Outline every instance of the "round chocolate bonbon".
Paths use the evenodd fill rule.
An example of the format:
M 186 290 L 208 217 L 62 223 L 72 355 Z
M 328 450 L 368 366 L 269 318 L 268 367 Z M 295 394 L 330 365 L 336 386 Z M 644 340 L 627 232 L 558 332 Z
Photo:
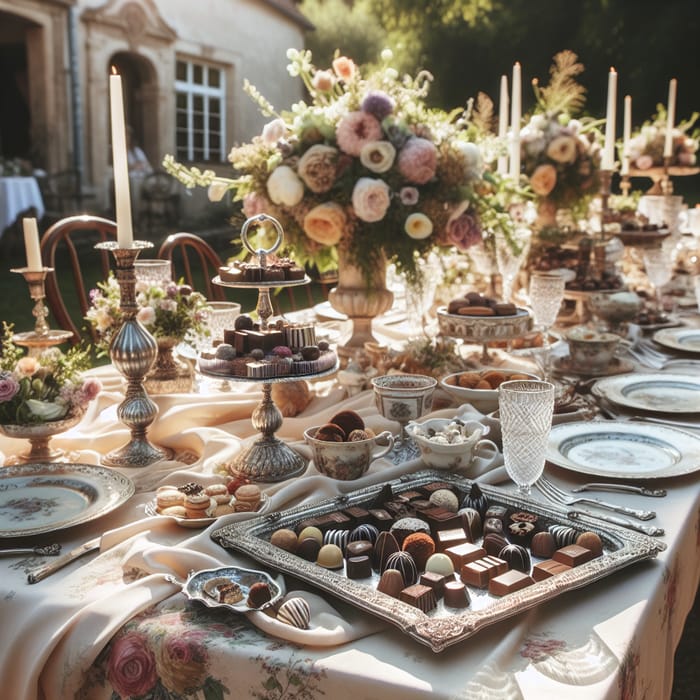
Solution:
M 322 546 L 318 553 L 316 561 L 318 565 L 328 569 L 339 569 L 343 567 L 344 561 L 343 552 L 337 545 L 331 544 L 327 544 Z
M 516 544 L 508 544 L 499 553 L 498 558 L 504 560 L 508 565 L 509 569 L 514 569 L 526 574 L 529 574 L 531 566 L 531 558 L 527 549 L 520 545 Z
M 489 502 L 487 498 L 483 493 L 477 483 L 473 483 L 469 493 L 464 499 L 461 505 L 462 508 L 474 508 L 479 514 L 483 521 L 486 512 L 489 506 Z
M 286 600 L 280 607 L 277 614 L 277 620 L 296 628 L 303 629 L 308 629 L 309 627 L 311 613 L 309 605 L 306 600 L 300 597 L 294 597 Z
M 558 548 L 577 543 L 575 542 L 579 534 L 577 530 L 572 527 L 560 524 L 556 524 L 549 526 L 548 530 L 554 538 Z
M 498 557 L 498 555 L 503 548 L 509 544 L 505 537 L 496 533 L 490 533 L 483 538 L 482 546 L 489 556 L 493 556 Z
M 412 556 L 408 552 L 400 551 L 390 555 L 386 561 L 384 569 L 395 569 L 400 572 L 403 578 L 405 587 L 412 585 L 418 580 L 418 570 L 415 562 Z
M 465 584 L 460 581 L 450 581 L 445 583 L 443 597 L 444 595 L 444 604 L 449 607 L 458 608 L 463 608 L 468 606 L 470 602 L 470 598 Z
M 354 528 L 350 533 L 348 539 L 349 542 L 358 541 L 362 540 L 371 542 L 373 545 L 376 541 L 379 534 L 379 530 L 376 526 L 369 524 L 361 524 Z
M 381 571 L 385 571 L 385 562 L 391 554 L 400 550 L 398 542 L 392 533 L 388 531 L 384 531 L 379 534 L 372 554 L 373 568 Z

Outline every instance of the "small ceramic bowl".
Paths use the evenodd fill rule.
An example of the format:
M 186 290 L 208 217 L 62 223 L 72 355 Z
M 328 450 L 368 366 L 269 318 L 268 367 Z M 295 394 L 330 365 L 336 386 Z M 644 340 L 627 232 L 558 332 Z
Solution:
M 334 479 L 346 481 L 358 479 L 366 473 L 373 461 L 385 455 L 393 449 L 394 440 L 392 435 L 388 430 L 368 439 L 348 442 L 336 442 L 316 439 L 315 434 L 320 426 L 315 426 L 307 429 L 304 433 L 305 441 L 311 446 L 314 464 L 319 472 Z M 386 442 L 387 446 L 377 444 Z
M 475 372 L 458 372 L 447 376 L 440 380 L 441 387 L 463 404 L 469 404 L 482 413 L 486 414 L 498 409 L 498 387 L 490 389 L 479 389 L 460 386 L 459 382 L 462 375 L 473 375 Z M 518 379 L 540 379 L 535 375 L 515 369 L 497 369 L 484 370 L 478 373 L 482 376 L 496 372 L 501 373 L 503 377 L 502 381 L 507 381 L 514 377 Z
M 420 423 L 410 422 L 405 430 L 414 440 L 418 446 L 423 460 L 427 466 L 437 469 L 448 469 L 460 471 L 468 469 L 476 457 L 493 458 L 498 452 L 498 448 L 491 440 L 481 438 L 489 430 L 478 421 L 463 421 L 457 422 L 453 419 L 441 418 L 433 418 Z M 437 441 L 436 436 L 454 440 L 453 442 Z
M 577 327 L 567 331 L 566 338 L 568 343 L 572 367 L 591 372 L 603 371 L 612 363 L 620 337 L 612 333 L 595 331 L 584 327 Z

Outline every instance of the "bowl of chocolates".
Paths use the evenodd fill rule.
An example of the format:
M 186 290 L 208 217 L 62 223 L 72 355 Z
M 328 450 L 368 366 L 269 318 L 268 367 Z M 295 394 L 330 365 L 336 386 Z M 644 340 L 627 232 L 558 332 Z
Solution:
M 467 371 L 450 374 L 440 380 L 441 387 L 462 403 L 467 403 L 483 413 L 490 413 L 498 408 L 498 388 L 503 381 L 539 379 L 535 375 L 515 369 L 503 369 L 499 368 L 479 371 Z
M 394 438 L 388 430 L 378 434 L 365 425 L 364 420 L 356 411 L 344 410 L 334 415 L 327 424 L 308 428 L 304 433 L 304 437 L 312 451 L 314 464 L 319 472 L 334 479 L 346 481 L 358 479 L 367 472 L 372 462 L 393 450 Z

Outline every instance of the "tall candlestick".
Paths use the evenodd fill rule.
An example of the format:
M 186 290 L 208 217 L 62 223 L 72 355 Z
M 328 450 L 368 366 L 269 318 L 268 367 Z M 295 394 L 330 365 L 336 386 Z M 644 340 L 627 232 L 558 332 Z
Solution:
M 621 168 L 620 172 L 621 176 L 625 176 L 629 174 L 630 161 L 629 148 L 629 144 L 631 137 L 631 121 L 632 99 L 630 95 L 626 95 L 624 99 L 623 133 L 623 140 L 622 153 Z
M 513 180 L 517 182 L 520 176 L 520 125 L 522 108 L 521 101 L 522 86 L 521 75 L 521 67 L 519 62 L 516 62 L 513 67 L 512 84 L 511 113 L 511 132 L 510 175 Z
M 110 75 L 110 106 L 113 164 L 113 172 L 115 192 L 115 203 L 117 227 L 117 239 L 120 248 L 130 248 L 133 244 L 133 237 L 131 213 L 130 192 L 124 112 L 121 76 L 113 69 L 114 74 Z
M 614 170 L 615 155 L 614 153 L 615 137 L 616 104 L 617 94 L 617 74 L 614 68 L 610 68 L 608 79 L 607 105 L 606 116 L 605 135 L 604 148 L 601 166 L 602 170 Z
M 43 266 L 41 256 L 37 223 L 36 218 L 23 218 L 23 229 L 27 263 L 27 269 L 30 271 L 39 271 L 43 270 Z
M 666 129 L 664 150 L 663 154 L 664 158 L 670 158 L 673 154 L 673 133 L 675 118 L 676 103 L 677 81 L 675 78 L 670 80 L 669 87 L 667 113 L 667 122 Z
M 508 114 L 509 106 L 508 85 L 507 76 L 502 74 L 501 78 L 500 89 L 499 112 L 499 123 L 498 136 L 502 143 L 506 141 L 508 129 Z M 501 175 L 506 175 L 508 171 L 508 155 L 505 154 L 498 157 L 497 172 Z

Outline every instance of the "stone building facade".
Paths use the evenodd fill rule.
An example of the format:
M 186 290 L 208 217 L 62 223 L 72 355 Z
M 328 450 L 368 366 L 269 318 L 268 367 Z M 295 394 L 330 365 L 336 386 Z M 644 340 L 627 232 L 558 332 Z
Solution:
M 84 186 L 103 194 L 111 160 L 110 145 L 108 76 L 113 65 L 123 77 L 126 119 L 151 163 L 157 166 L 165 153 L 174 153 L 183 161 L 226 169 L 225 157 L 232 144 L 248 140 L 259 131 L 264 120 L 256 106 L 242 90 L 243 82 L 249 80 L 276 105 L 286 107 L 301 97 L 301 84 L 288 78 L 286 52 L 289 47 L 301 48 L 310 25 L 292 0 L 0 0 L 0 81 L 0 156 L 25 158 L 49 173 L 79 168 Z

